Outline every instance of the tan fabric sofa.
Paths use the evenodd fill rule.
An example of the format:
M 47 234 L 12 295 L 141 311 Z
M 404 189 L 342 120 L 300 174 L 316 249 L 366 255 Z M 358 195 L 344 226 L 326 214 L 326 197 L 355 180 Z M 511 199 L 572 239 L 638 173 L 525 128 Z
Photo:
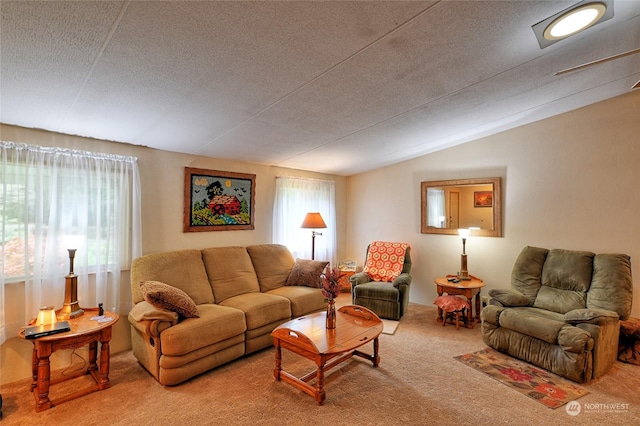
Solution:
M 194 376 L 250 353 L 270 346 L 274 343 L 270 334 L 275 327 L 293 318 L 326 308 L 326 303 L 316 283 L 297 283 L 302 285 L 285 285 L 296 261 L 285 246 L 273 244 L 242 247 L 225 247 L 185 250 L 146 255 L 134 260 L 131 271 L 132 298 L 134 306 L 128 317 L 131 327 L 133 353 L 142 365 L 163 385 L 176 385 Z M 199 318 L 182 318 L 175 312 L 157 307 L 145 301 L 139 285 L 146 281 L 158 281 L 183 290 L 195 303 Z

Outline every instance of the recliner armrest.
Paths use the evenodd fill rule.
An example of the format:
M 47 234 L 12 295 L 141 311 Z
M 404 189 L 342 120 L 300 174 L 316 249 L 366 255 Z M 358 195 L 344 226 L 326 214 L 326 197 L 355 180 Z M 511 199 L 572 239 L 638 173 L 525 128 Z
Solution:
M 502 306 L 513 307 L 522 307 L 530 305 L 527 297 L 518 291 L 513 289 L 493 289 L 489 291 L 490 297 L 498 301 Z
M 575 325 L 585 323 L 600 325 L 607 323 L 616 322 L 619 320 L 619 315 L 614 311 L 599 309 L 593 309 L 585 308 L 583 309 L 575 309 L 568 312 L 564 315 L 565 322 Z
M 370 277 L 364 272 L 358 272 L 349 277 L 349 280 L 352 286 L 352 288 L 360 284 L 363 284 L 371 281 Z
M 401 273 L 398 277 L 394 279 L 393 283 L 392 283 L 394 287 L 398 288 L 400 285 L 404 285 L 408 286 L 412 283 L 412 278 L 410 274 L 406 273 Z

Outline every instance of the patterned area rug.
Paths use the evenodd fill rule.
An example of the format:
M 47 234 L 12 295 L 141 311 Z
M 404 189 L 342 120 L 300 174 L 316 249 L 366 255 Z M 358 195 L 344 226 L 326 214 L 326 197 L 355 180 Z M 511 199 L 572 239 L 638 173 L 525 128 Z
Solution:
M 575 400 L 589 393 L 571 382 L 532 365 L 496 351 L 490 348 L 476 352 L 454 357 L 468 366 L 486 374 L 503 384 L 535 400 L 550 408 L 554 409 L 562 406 L 568 402 Z

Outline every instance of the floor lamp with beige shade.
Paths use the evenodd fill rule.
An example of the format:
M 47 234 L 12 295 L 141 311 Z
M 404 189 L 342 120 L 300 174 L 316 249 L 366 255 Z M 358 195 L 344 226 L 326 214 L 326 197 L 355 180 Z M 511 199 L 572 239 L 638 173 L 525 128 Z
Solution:
M 321 235 L 323 234 L 314 230 L 317 229 L 322 229 L 327 227 L 320 213 L 316 212 L 307 213 L 301 226 L 301 228 L 306 229 L 312 229 L 312 248 L 311 259 L 314 260 L 315 252 L 315 239 L 316 235 Z

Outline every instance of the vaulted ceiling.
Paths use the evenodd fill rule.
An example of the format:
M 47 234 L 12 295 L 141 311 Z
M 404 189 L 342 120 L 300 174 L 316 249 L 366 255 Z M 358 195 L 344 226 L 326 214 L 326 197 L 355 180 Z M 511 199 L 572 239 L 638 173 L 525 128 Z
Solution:
M 640 77 L 640 54 L 631 55 L 556 77 L 553 72 L 640 47 L 640 1 L 614 0 L 614 17 L 542 50 L 530 26 L 578 2 L 576 1 L 191 1 L 1 1 L 0 6 L 0 122 L 199 155 L 345 175 L 349 175 L 381 167 L 535 121 L 629 92 Z

